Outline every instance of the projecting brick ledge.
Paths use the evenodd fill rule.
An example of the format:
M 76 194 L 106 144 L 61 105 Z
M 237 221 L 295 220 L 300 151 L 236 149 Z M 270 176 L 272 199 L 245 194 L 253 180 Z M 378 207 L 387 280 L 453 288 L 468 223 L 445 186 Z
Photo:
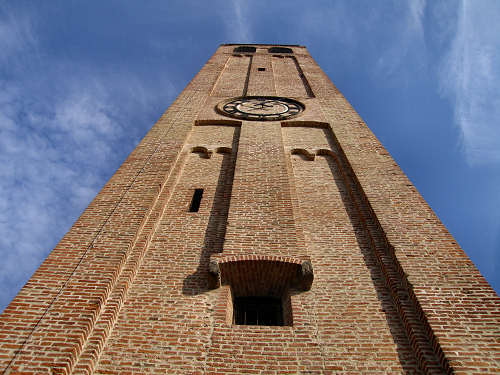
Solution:
M 280 296 L 289 288 L 306 291 L 310 289 L 314 278 L 312 264 L 308 257 L 301 257 L 275 256 L 250 254 L 250 255 L 229 256 L 225 257 L 214 258 L 210 261 L 209 270 L 212 277 L 211 287 L 216 287 L 223 285 L 230 285 L 234 293 L 240 296 L 250 296 L 269 295 Z

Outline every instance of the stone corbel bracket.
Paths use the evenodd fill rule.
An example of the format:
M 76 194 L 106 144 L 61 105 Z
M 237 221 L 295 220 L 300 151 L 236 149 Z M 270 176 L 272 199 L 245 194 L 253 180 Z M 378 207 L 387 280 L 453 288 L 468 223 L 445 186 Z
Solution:
M 326 156 L 330 156 L 336 158 L 337 156 L 334 152 L 328 149 L 319 149 L 317 150 L 316 151 L 316 155 L 321 156 L 319 155 Z
M 315 153 L 311 153 L 305 149 L 299 148 L 295 148 L 291 150 L 291 154 L 294 155 L 302 155 L 306 160 L 310 161 L 314 161 L 315 157 Z
M 212 153 L 212 151 L 205 147 L 201 146 L 196 146 L 191 148 L 191 153 L 195 153 L 199 154 L 199 156 L 203 158 L 208 159 L 211 157 Z
M 196 146 L 191 148 L 190 152 L 193 153 L 199 154 L 199 156 L 206 159 L 210 159 L 213 153 L 213 150 L 203 146 Z M 231 154 L 232 152 L 232 148 L 228 147 L 219 147 L 215 149 L 215 152 L 221 154 Z

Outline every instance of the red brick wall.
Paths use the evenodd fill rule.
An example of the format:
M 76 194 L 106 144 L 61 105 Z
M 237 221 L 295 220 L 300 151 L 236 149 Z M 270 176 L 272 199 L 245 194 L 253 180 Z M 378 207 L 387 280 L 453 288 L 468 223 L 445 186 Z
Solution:
M 233 46 L 222 46 L 146 136 L 0 317 L 0 368 L 6 374 L 63 374 L 186 373 L 190 374 L 293 373 L 325 374 L 342 373 L 494 373 L 500 366 L 500 300 L 383 147 L 308 54 L 304 47 L 292 47 L 294 55 L 267 54 L 267 47 L 260 45 L 253 56 L 233 56 Z M 213 110 L 221 100 L 245 95 L 277 95 L 291 97 L 305 103 L 305 111 L 293 120 L 282 122 L 235 121 Z M 259 293 L 283 296 L 291 325 L 278 327 L 232 325 L 232 297 Z M 187 212 L 196 188 L 205 189 L 199 212 Z M 310 261 L 315 274 L 312 285 L 300 281 Z M 220 281 L 212 279 L 218 270 Z

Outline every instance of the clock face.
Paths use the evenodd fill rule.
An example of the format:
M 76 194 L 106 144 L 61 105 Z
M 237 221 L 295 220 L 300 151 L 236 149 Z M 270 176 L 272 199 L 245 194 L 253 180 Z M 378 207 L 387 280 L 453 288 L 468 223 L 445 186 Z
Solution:
M 300 102 L 288 98 L 265 96 L 250 96 L 248 97 L 242 97 L 226 101 L 218 105 L 218 110 L 223 114 L 227 116 L 248 120 L 263 121 L 273 121 L 287 119 L 296 116 L 303 111 L 304 107 Z

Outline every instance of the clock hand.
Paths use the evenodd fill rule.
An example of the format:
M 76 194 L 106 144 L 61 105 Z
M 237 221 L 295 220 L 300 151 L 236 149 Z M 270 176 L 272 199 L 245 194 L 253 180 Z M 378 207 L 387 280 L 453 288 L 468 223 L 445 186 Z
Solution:
M 247 102 L 243 104 L 243 106 L 249 108 L 254 109 L 258 109 L 263 107 L 258 107 L 262 105 L 259 103 L 251 102 Z

